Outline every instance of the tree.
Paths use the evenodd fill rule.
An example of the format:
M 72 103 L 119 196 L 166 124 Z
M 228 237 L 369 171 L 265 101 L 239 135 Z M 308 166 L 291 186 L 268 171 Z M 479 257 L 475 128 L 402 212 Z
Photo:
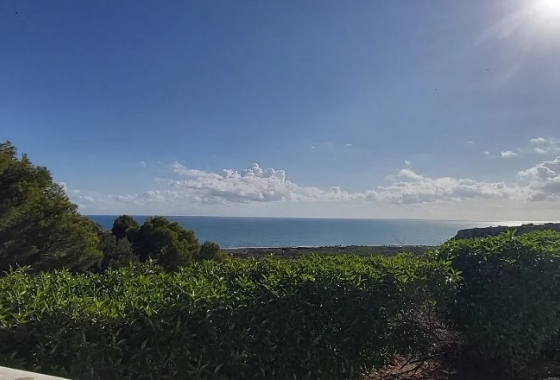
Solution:
M 198 252 L 199 248 L 199 243 L 193 231 L 187 230 L 175 222 L 172 222 L 163 217 L 155 216 L 157 217 L 148 218 L 134 235 L 134 249 L 140 260 L 143 262 L 149 259 L 157 259 L 163 267 L 167 269 L 176 269 L 177 267 L 187 265 L 192 262 L 194 254 Z
M 119 239 L 115 235 L 108 233 L 104 233 L 100 238 L 100 249 L 102 250 L 104 257 L 98 267 L 100 271 L 104 271 L 110 268 L 113 269 L 117 269 L 131 264 L 138 261 L 137 257 L 134 254 L 131 244 L 126 237 Z
M 132 217 L 128 215 L 120 215 L 114 222 L 112 227 L 112 231 L 113 235 L 115 235 L 117 239 L 122 239 L 127 237 L 127 231 L 131 229 L 135 230 L 139 228 L 139 224 Z
M 35 270 L 48 270 L 58 268 L 65 268 L 76 271 L 85 270 L 102 259 L 102 254 L 98 247 L 99 241 L 94 224 L 77 212 L 77 206 L 71 203 L 62 187 L 53 182 L 50 172 L 45 167 L 33 165 L 25 154 L 18 158 L 16 148 L 9 142 L 0 143 L 0 270 L 5 271 L 11 266 L 30 266 Z
M 203 243 L 199 250 L 194 256 L 194 260 L 209 260 L 222 261 L 225 257 L 224 253 L 222 252 L 220 247 L 217 243 L 209 241 L 205 241 L 207 242 Z

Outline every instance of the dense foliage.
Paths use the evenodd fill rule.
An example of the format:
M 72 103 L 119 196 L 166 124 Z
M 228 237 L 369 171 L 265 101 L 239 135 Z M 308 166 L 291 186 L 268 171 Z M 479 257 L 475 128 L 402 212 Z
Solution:
M 445 265 L 421 260 L 408 254 L 392 257 L 315 256 L 292 260 L 282 259 L 207 261 L 166 273 L 149 264 L 98 274 L 73 275 L 64 271 L 48 274 L 30 275 L 18 270 L 0 280 L 0 364 L 80 379 L 133 379 L 164 378 L 208 379 L 353 379 L 368 369 L 381 367 L 396 354 L 425 354 L 430 346 L 429 333 L 422 322 L 422 315 L 433 305 L 429 288 L 447 283 L 449 270 Z
M 117 269 L 138 262 L 138 258 L 134 253 L 131 243 L 125 238 L 118 239 L 115 235 L 105 232 L 100 235 L 100 248 L 103 253 L 103 259 L 99 265 L 91 269 L 99 271 L 104 271 L 110 268 Z
M 449 260 L 454 269 L 460 271 L 462 278 L 455 296 L 441 305 L 446 312 L 452 325 L 463 333 L 469 344 L 470 351 L 476 358 L 494 366 L 500 371 L 514 372 L 520 370 L 531 359 L 537 357 L 560 330 L 560 233 L 552 232 L 535 232 L 518 236 L 511 231 L 500 236 L 476 239 L 452 240 L 440 247 L 433 255 L 439 260 Z
M 114 222 L 111 231 L 114 236 L 118 239 L 122 239 L 132 232 L 138 230 L 140 226 L 139 226 L 138 222 L 128 215 L 120 215 Z
M 119 268 L 138 261 L 157 260 L 166 269 L 173 270 L 197 260 L 222 260 L 223 256 L 217 244 L 208 242 L 202 251 L 193 232 L 162 217 L 148 218 L 141 227 L 131 216 L 121 215 L 114 221 L 111 231 L 106 231 L 100 226 L 78 213 L 77 206 L 70 201 L 63 187 L 53 182 L 51 175 L 47 168 L 34 165 L 25 154 L 18 158 L 17 149 L 9 142 L 0 143 L 0 274 L 11 268 L 28 266 L 34 271 L 45 271 L 64 268 L 73 271 L 102 271 L 112 268 Z
M 220 247 L 217 243 L 209 241 L 204 242 L 199 249 L 194 255 L 194 260 L 215 260 L 220 261 L 226 258 L 224 252 L 223 254 Z
M 56 268 L 65 268 L 75 271 L 85 270 L 102 259 L 102 254 L 98 246 L 99 240 L 94 225 L 86 218 L 78 214 L 76 206 L 70 202 L 61 186 L 53 182 L 51 175 L 45 167 L 33 165 L 27 156 L 18 157 L 15 147 L 10 142 L 0 143 L 0 271 L 6 270 L 10 267 L 31 265 L 35 270 L 50 270 Z
M 192 263 L 195 254 L 199 251 L 200 245 L 193 231 L 184 228 L 176 222 L 172 222 L 163 217 L 153 217 L 147 219 L 139 229 L 131 238 L 133 239 L 134 249 L 140 260 L 144 262 L 151 259 L 156 260 L 166 269 L 174 269 Z

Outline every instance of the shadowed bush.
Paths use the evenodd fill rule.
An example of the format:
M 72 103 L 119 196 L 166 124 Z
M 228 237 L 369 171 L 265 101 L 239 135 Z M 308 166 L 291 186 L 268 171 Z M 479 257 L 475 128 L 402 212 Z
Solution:
M 528 361 L 539 356 L 543 348 L 548 347 L 560 330 L 560 233 L 548 231 L 544 232 L 533 232 L 517 237 L 512 231 L 495 237 L 449 241 L 434 252 L 434 258 L 449 261 L 454 269 L 460 272 L 461 278 L 456 295 L 440 305 L 447 314 L 449 323 L 463 333 L 469 344 L 469 352 L 476 359 L 485 362 L 488 366 L 500 372 L 513 373 L 522 370 Z

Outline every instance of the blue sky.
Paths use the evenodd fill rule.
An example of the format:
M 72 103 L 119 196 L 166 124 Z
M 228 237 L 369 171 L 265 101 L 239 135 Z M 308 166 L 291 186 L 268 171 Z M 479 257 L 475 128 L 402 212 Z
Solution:
M 0 139 L 9 139 L 35 162 L 47 166 L 85 214 L 102 213 L 400 218 L 557 220 L 560 195 L 560 0 L 388 1 L 124 1 L 9 1 L 0 2 Z

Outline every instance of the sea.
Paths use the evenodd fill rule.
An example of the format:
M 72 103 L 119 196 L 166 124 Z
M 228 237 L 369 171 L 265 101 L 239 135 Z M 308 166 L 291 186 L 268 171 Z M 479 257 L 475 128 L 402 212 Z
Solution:
M 303 247 L 365 245 L 438 245 L 453 237 L 461 229 L 502 225 L 518 225 L 531 222 L 512 221 L 506 222 L 425 220 L 379 219 L 331 219 L 285 218 L 235 217 L 168 216 L 166 218 L 194 231 L 199 240 L 203 242 L 207 240 L 216 242 L 224 248 L 273 247 Z M 105 228 L 110 229 L 117 215 L 91 215 L 87 216 Z M 141 224 L 148 216 L 132 216 Z

